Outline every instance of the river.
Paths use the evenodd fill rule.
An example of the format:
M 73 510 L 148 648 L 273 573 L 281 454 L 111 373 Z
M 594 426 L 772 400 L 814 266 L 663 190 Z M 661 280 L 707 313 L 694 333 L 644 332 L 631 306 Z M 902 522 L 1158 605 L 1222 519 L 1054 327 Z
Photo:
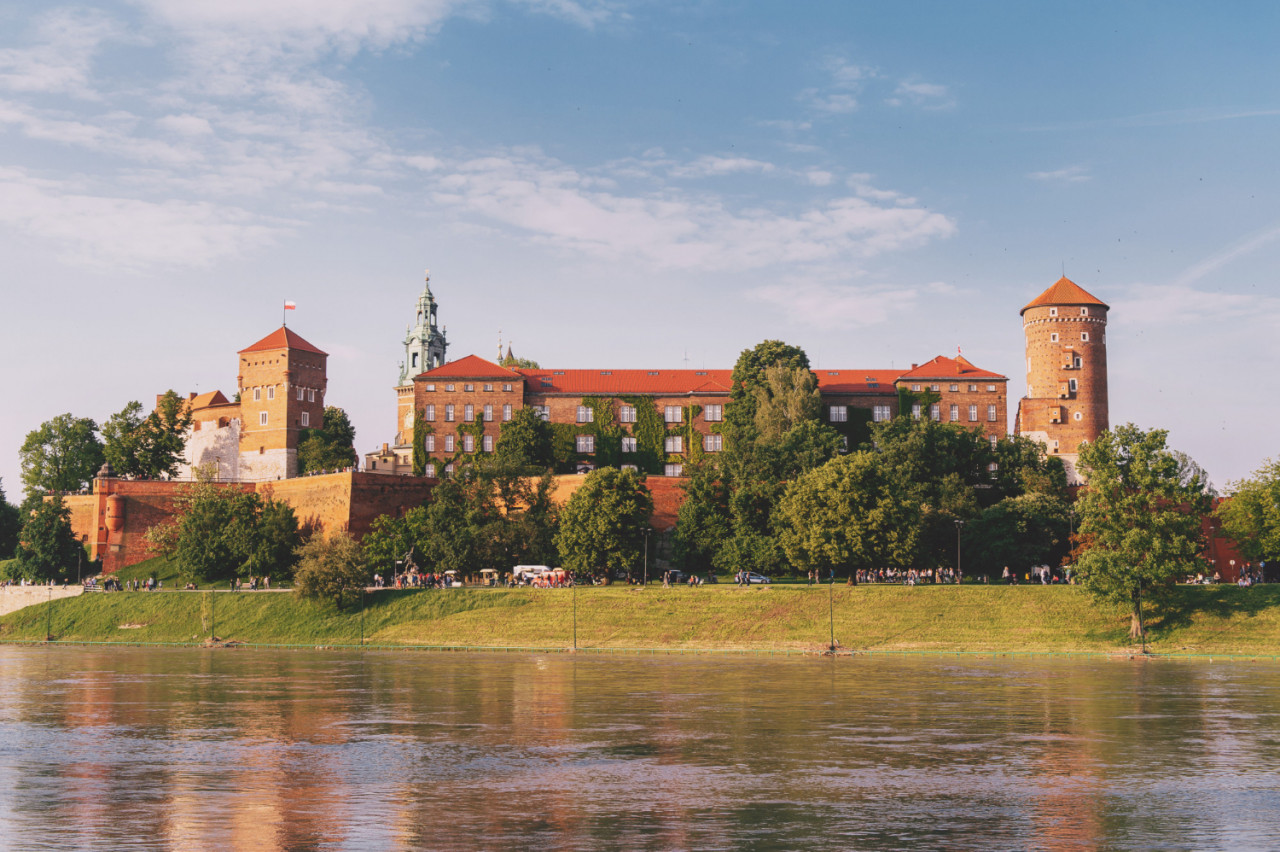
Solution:
M 1270 663 L 953 657 L 760 658 L 96 648 L 4 646 L 0 652 L 0 842 L 10 849 L 984 849 L 1280 848 L 1280 668 Z

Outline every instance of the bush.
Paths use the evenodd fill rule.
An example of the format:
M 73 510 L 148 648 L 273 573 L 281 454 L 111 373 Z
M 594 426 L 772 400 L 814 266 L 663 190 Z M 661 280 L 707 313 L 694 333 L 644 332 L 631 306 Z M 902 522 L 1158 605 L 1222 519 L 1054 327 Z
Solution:
M 327 538 L 315 536 L 298 551 L 299 561 L 295 572 L 294 587 L 296 593 L 302 597 L 323 601 L 330 601 L 340 610 L 352 605 L 371 581 L 372 574 L 360 545 L 347 532 L 338 532 Z

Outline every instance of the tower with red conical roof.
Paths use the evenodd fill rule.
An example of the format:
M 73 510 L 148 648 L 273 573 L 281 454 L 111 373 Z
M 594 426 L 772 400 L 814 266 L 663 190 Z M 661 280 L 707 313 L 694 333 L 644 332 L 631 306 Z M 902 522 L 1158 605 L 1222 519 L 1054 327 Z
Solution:
M 1063 458 L 1071 484 L 1082 482 L 1075 464 L 1080 445 L 1093 440 L 1109 427 L 1106 333 L 1108 306 L 1064 276 L 1022 309 L 1027 363 L 1027 391 L 1019 403 L 1016 432 L 1044 444 L 1049 454 Z
M 322 426 L 327 375 L 327 354 L 284 326 L 239 352 L 239 370 L 237 384 L 240 396 L 239 480 L 258 481 L 291 478 L 297 475 L 297 448 L 303 430 Z

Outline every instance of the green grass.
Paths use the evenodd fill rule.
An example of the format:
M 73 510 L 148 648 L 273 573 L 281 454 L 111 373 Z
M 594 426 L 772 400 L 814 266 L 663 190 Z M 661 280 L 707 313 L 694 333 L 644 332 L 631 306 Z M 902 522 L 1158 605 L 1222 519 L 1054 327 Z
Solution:
M 162 556 L 149 559 L 121 569 L 109 576 L 119 579 L 121 583 L 126 583 L 130 580 L 144 581 L 154 575 L 158 581 L 162 581 L 164 590 L 181 590 L 186 583 L 180 574 L 176 558 Z M 198 589 L 228 589 L 228 581 L 198 584 Z M 278 584 L 273 578 L 273 587 Z
M 1128 616 L 1121 608 L 1098 605 L 1080 588 L 1028 586 L 836 586 L 833 597 L 835 635 L 844 650 L 950 652 L 1126 652 L 1133 649 L 1127 636 Z M 0 640 L 43 640 L 47 628 L 58 641 L 199 643 L 214 633 L 222 640 L 274 644 L 359 644 L 361 625 L 359 609 L 345 614 L 287 593 L 167 592 L 95 593 L 33 606 L 0 619 Z M 745 650 L 821 650 L 829 642 L 828 588 L 735 586 L 661 589 L 617 586 L 577 590 L 578 646 L 585 648 Z M 568 647 L 572 642 L 572 594 L 569 590 L 467 589 L 462 590 L 382 591 L 368 595 L 363 624 L 366 644 L 494 647 Z M 1262 586 L 1247 590 L 1230 587 L 1179 587 L 1177 611 L 1151 616 L 1149 649 L 1165 653 L 1280 655 L 1280 587 Z

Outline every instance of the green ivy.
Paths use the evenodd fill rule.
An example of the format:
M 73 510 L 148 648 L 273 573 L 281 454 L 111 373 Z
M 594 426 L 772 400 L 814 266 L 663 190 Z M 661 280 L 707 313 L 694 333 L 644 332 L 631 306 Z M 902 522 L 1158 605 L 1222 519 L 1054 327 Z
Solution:
M 430 460 L 425 448 L 425 437 L 433 432 L 433 428 L 425 419 L 425 411 L 418 411 L 415 416 L 413 430 L 413 472 L 415 476 L 424 476 L 427 464 Z
M 873 413 L 872 409 L 847 406 L 847 420 L 843 422 L 829 422 L 825 424 L 829 426 L 840 434 L 846 439 L 848 450 L 852 451 L 870 442 Z

